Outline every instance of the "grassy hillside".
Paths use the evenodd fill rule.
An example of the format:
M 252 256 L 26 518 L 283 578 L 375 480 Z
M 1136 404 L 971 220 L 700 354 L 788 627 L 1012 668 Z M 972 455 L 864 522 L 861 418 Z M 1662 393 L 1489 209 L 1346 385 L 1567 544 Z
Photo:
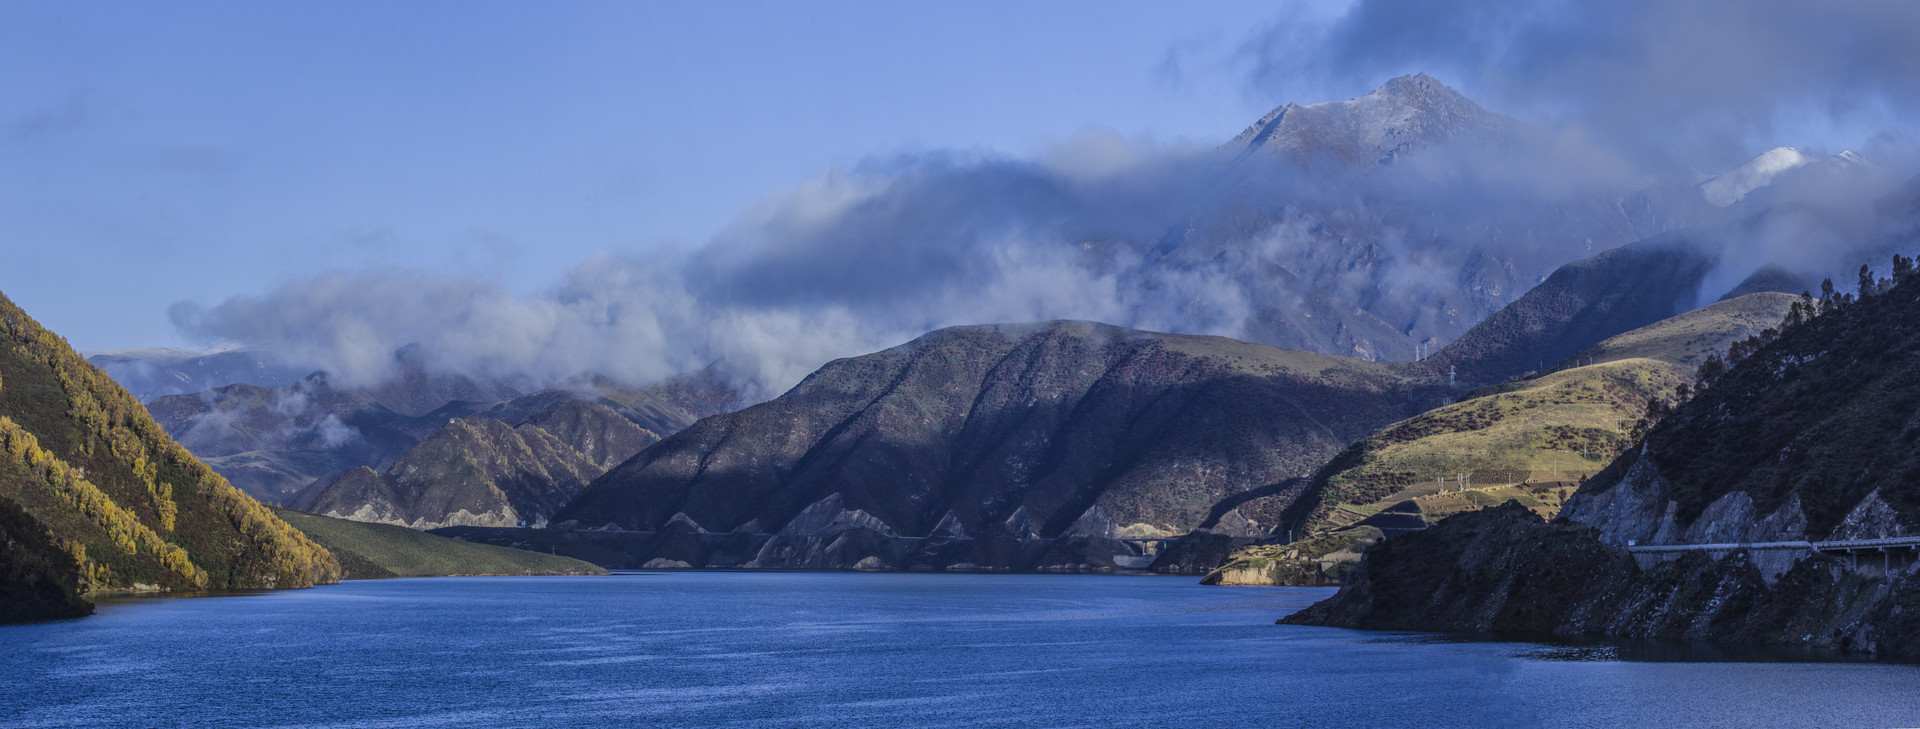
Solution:
M 1498 382 L 1515 373 L 1540 371 L 1600 340 L 1668 319 L 1695 307 L 1702 278 L 1714 264 L 1714 257 L 1685 235 L 1676 233 L 1641 241 L 1563 266 L 1514 302 L 1496 312 L 1426 362 L 1445 370 L 1456 369 L 1459 380 L 1479 383 Z
M 1350 562 L 1325 558 L 1332 551 L 1316 551 L 1321 540 L 1347 529 L 1373 529 L 1372 533 L 1339 535 L 1340 547 L 1385 535 L 1421 528 L 1460 511 L 1483 508 L 1514 499 L 1545 517 L 1553 517 L 1577 482 L 1601 470 L 1633 442 L 1635 425 L 1646 415 L 1649 398 L 1668 400 L 1706 357 L 1781 321 L 1795 296 L 1763 292 L 1730 300 L 1609 338 L 1570 357 L 1559 371 L 1524 381 L 1479 389 L 1467 399 L 1396 423 L 1354 444 L 1320 471 L 1285 521 L 1304 544 L 1277 551 L 1270 547 L 1250 548 L 1234 555 L 1215 580 L 1234 581 L 1226 573 L 1248 570 L 1255 559 L 1273 563 L 1278 552 L 1294 553 L 1301 564 L 1276 567 L 1275 575 L 1301 574 L 1325 582 L 1328 566 Z M 1256 576 L 1242 574 L 1237 579 L 1257 582 Z
M 25 521 L 20 530 L 8 530 L 11 540 L 36 530 L 72 557 L 73 591 L 298 587 L 336 580 L 341 572 L 332 556 L 208 468 L 165 434 L 136 399 L 5 298 L 0 296 L 0 497 L 16 504 Z
M 1303 534 L 1342 524 L 1337 513 L 1342 505 L 1370 504 L 1403 489 L 1446 480 L 1450 490 L 1459 490 L 1459 475 L 1468 475 L 1467 487 L 1579 479 L 1597 472 L 1629 446 L 1634 425 L 1645 415 L 1650 397 L 1668 401 L 1704 358 L 1781 321 L 1795 297 L 1765 292 L 1724 302 L 1607 339 L 1579 354 L 1570 362 L 1593 362 L 1512 384 L 1481 389 L 1465 400 L 1398 422 L 1355 444 L 1317 475 L 1309 496 L 1290 525 Z
M 1392 425 L 1348 449 L 1315 479 L 1318 503 L 1294 522 L 1303 534 L 1345 524 L 1342 506 L 1368 504 L 1410 487 L 1430 485 L 1433 491 L 1461 489 L 1463 475 L 1469 488 L 1582 478 L 1601 468 L 1628 445 L 1633 424 L 1644 415 L 1648 398 L 1669 395 L 1685 378 L 1680 367 L 1656 360 L 1632 359 L 1577 368 L 1529 381 L 1524 388 L 1472 398 Z
M 1459 491 L 1439 492 L 1434 484 L 1410 487 L 1369 504 L 1340 504 L 1327 526 L 1292 543 L 1255 545 L 1236 550 L 1225 563 L 1208 574 L 1202 583 L 1221 585 L 1341 585 L 1358 565 L 1366 550 L 1387 539 L 1429 527 L 1457 514 L 1476 511 L 1512 502 L 1546 519 L 1555 516 L 1577 488 L 1577 483 L 1565 480 L 1490 486 L 1475 486 Z
M 397 526 L 350 521 L 275 508 L 276 515 L 331 551 L 345 568 L 347 579 L 464 575 L 565 575 L 606 574 L 602 568 L 567 557 L 460 541 Z
M 1779 325 L 1797 296 L 1783 293 L 1755 293 L 1727 300 L 1612 337 L 1579 352 L 1555 368 L 1562 369 L 1573 366 L 1636 358 L 1651 359 L 1684 366 L 1690 374 L 1711 354 L 1725 352 L 1733 342 Z

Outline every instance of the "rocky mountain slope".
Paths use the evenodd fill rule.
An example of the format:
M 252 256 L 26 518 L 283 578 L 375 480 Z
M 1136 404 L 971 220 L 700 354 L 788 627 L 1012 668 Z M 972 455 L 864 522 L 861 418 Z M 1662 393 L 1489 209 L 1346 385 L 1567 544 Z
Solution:
M 1649 241 L 1570 266 L 1433 358 L 1418 363 L 1372 364 L 1213 338 L 1179 337 L 1072 323 L 949 329 L 889 352 L 834 362 L 776 401 L 700 423 L 607 473 L 552 519 L 556 523 L 667 535 L 622 550 L 690 565 L 850 567 L 870 556 L 887 568 L 969 565 L 1014 569 L 1143 567 L 1203 572 L 1218 565 L 1234 541 L 1270 536 L 1311 475 L 1348 444 L 1388 423 L 1443 405 L 1476 386 L 1496 383 L 1582 351 L 1601 339 L 1672 316 L 1695 300 L 1711 257 L 1685 241 Z M 1097 541 L 1107 539 L 1162 539 L 1197 531 L 1226 539 L 1192 539 L 1167 552 L 1161 543 Z M 925 553 L 878 546 L 935 537 Z M 1657 378 L 1629 367 L 1618 375 L 1637 388 Z M 868 546 L 825 551 L 851 534 Z M 1052 544 L 1032 554 L 1005 544 Z M 1198 402 L 1217 402 L 1218 413 L 1202 417 Z M 1223 387 L 1248 393 L 1225 399 Z
M 455 415 L 430 436 L 398 457 L 383 473 L 363 466 L 331 480 L 316 481 L 290 499 L 295 508 L 344 518 L 427 529 L 458 525 L 539 527 L 591 481 L 649 445 L 702 417 L 738 407 L 740 395 L 710 368 L 637 389 L 597 375 L 583 375 L 519 399 L 484 405 L 454 403 L 434 413 L 437 417 Z
M 1356 99 L 1307 105 L 1289 104 L 1277 108 L 1228 142 L 1224 148 L 1248 155 L 1259 153 L 1275 154 L 1303 165 L 1324 159 L 1347 168 L 1388 164 L 1408 154 L 1450 142 L 1468 142 L 1478 146 L 1515 143 L 1529 132 L 1522 122 L 1490 112 L 1424 73 L 1391 79 L 1377 89 Z
M 1230 162 L 1189 214 L 1146 248 L 1147 269 L 1232 280 L 1253 313 L 1234 337 L 1286 348 L 1380 360 L 1413 360 L 1463 336 L 1565 265 L 1632 243 L 1686 231 L 1712 262 L 1721 264 L 1724 246 L 1744 246 L 1773 233 L 1724 229 L 1784 207 L 1806 214 L 1801 239 L 1828 225 L 1822 210 L 1845 208 L 1831 191 L 1880 189 L 1886 183 L 1866 160 L 1850 152 L 1819 160 L 1783 147 L 1715 176 L 1687 169 L 1661 174 L 1581 177 L 1589 172 L 1560 143 L 1516 120 L 1489 111 L 1425 74 L 1396 78 L 1356 100 L 1278 107 L 1218 150 Z M 1830 271 L 1788 270 L 1795 279 L 1817 281 Z M 1726 280 L 1707 302 L 1738 282 Z M 1804 268 L 1804 259 L 1771 262 Z
M 1489 111 L 1425 74 L 1396 78 L 1358 99 L 1278 108 L 1220 148 L 1225 168 L 1194 209 L 1160 239 L 1148 243 L 1147 270 L 1228 279 L 1247 296 L 1253 314 L 1235 337 L 1285 348 L 1380 360 L 1409 360 L 1438 349 L 1520 296 L 1559 266 L 1671 229 L 1719 222 L 1727 213 L 1704 203 L 1690 207 L 1674 200 L 1700 198 L 1698 188 L 1597 184 L 1577 193 L 1543 194 L 1539 187 L 1509 185 L 1488 170 L 1545 170 L 1552 143 L 1522 123 Z M 1637 215 L 1626 206 L 1630 198 L 1665 215 Z M 1461 190 L 1458 196 L 1432 196 L 1436 187 Z
M 89 609 L 79 596 L 92 591 L 131 590 L 147 591 L 295 587 L 338 580 L 341 568 L 329 553 L 229 484 L 167 436 L 135 398 L 5 298 L 0 296 L 0 540 L 6 547 L 0 593 L 11 596 L 4 612 L 11 619 L 82 614 Z
M 1720 256 L 1715 244 L 1690 234 L 1671 234 L 1622 247 L 1560 267 L 1538 286 L 1478 324 L 1459 341 L 1436 354 L 1428 361 L 1465 381 L 1493 382 L 1511 374 L 1539 371 L 1609 337 L 1679 315 L 1694 308 L 1702 297 L 1702 284 Z
M 365 390 L 335 387 L 325 373 L 316 373 L 283 389 L 236 384 L 197 394 L 162 396 L 146 404 L 155 419 L 179 442 L 248 493 L 270 502 L 283 502 L 317 478 L 367 464 L 388 464 L 429 435 L 445 419 L 408 417 L 382 403 Z
M 1630 450 L 1584 486 L 1553 525 L 1509 509 L 1452 519 L 1436 528 L 1391 541 L 1369 555 L 1354 583 L 1333 598 L 1288 620 L 1353 627 L 1512 631 L 1828 646 L 1910 658 L 1920 656 L 1920 588 L 1910 554 L 1855 560 L 1801 550 L 1688 552 L 1676 559 L 1627 554 L 1626 546 L 1842 539 L 1913 536 L 1920 521 L 1920 460 L 1910 442 L 1920 429 L 1910 426 L 1920 387 L 1920 292 L 1907 261 L 1895 262 L 1897 285 L 1863 280 L 1864 297 L 1825 297 L 1812 320 L 1734 347 L 1727 368 L 1714 361 L 1701 368 L 1699 393 L 1652 429 L 1641 448 Z
M 1115 540 L 1175 536 L 1198 526 L 1224 496 L 1303 475 L 1355 437 L 1431 404 L 1442 388 L 1407 368 L 1292 352 L 1227 339 L 1156 334 L 1080 322 L 946 328 L 889 351 L 832 362 L 774 401 L 700 421 L 597 479 L 554 519 L 585 526 L 660 533 L 652 557 L 689 564 L 765 567 L 986 567 L 1003 569 L 1143 565 L 1138 549 Z M 738 534 L 739 543 L 710 547 L 676 534 Z M 903 539 L 915 541 L 906 554 L 891 546 Z
M 1621 334 L 1579 352 L 1550 373 L 1522 381 L 1483 388 L 1460 401 L 1394 424 L 1357 442 L 1316 473 L 1302 495 L 1289 507 L 1280 544 L 1249 547 L 1238 552 L 1208 579 L 1221 584 L 1336 584 L 1364 546 L 1426 526 L 1453 514 L 1516 499 L 1544 516 L 1554 517 L 1575 483 L 1598 471 L 1632 444 L 1651 400 L 1670 400 L 1674 391 L 1706 358 L 1724 353 L 1731 344 L 1779 325 L 1797 296 L 1763 292 L 1720 303 Z
M 402 456 L 383 474 L 361 466 L 317 490 L 301 494 L 292 505 L 304 511 L 361 521 L 394 524 L 419 529 L 458 525 L 543 527 L 556 511 L 605 470 L 660 439 L 658 435 L 638 427 L 608 407 L 588 402 L 569 401 L 557 405 L 516 426 L 485 418 L 454 419 Z
M 515 426 L 539 417 L 537 424 L 579 449 L 600 471 L 638 450 L 634 432 L 622 429 L 599 436 L 600 426 L 578 418 L 611 411 L 643 431 L 668 434 L 703 417 L 738 405 L 738 395 L 719 374 L 702 370 L 639 389 L 600 376 L 584 375 L 512 399 L 448 400 L 457 395 L 493 398 L 507 386 L 456 376 L 417 374 L 372 388 L 337 388 L 325 373 L 315 373 L 293 385 L 274 389 L 237 384 L 198 394 L 160 397 L 147 404 L 155 419 L 182 444 L 249 493 L 271 502 L 291 504 L 312 499 L 311 491 L 360 468 L 383 472 L 456 419 L 498 420 Z M 595 405 L 592 411 L 563 407 L 575 402 Z

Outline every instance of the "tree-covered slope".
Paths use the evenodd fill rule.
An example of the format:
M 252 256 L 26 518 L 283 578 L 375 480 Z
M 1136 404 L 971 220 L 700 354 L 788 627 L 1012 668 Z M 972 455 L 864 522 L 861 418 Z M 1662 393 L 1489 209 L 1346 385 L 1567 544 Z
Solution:
M 233 487 L 167 436 L 133 397 L 4 297 L 0 297 L 0 493 L 69 553 L 80 556 L 74 588 L 78 592 L 127 589 L 188 590 L 218 588 L 297 587 L 338 580 L 339 568 L 331 555 Z
M 1647 458 L 1668 484 L 1681 525 L 1695 520 L 1714 502 L 1736 491 L 1751 496 L 1756 513 L 1766 514 L 1795 499 L 1805 514 L 1807 534 L 1818 538 L 1834 532 L 1857 506 L 1874 494 L 1894 511 L 1905 530 L 1920 524 L 1920 403 L 1920 284 L 1904 271 L 1901 286 L 1829 306 L 1833 311 L 1789 329 L 1763 346 L 1737 349 L 1724 375 L 1708 367 L 1698 396 L 1665 420 L 1647 439 Z M 1601 492 L 1621 477 L 1617 468 L 1612 479 L 1594 484 L 1591 491 Z
M 0 498 L 0 623 L 52 618 L 75 617 L 91 614 L 94 607 L 81 597 L 81 580 L 85 571 L 83 554 L 75 554 L 70 547 L 11 499 Z
M 1367 557 L 1353 586 L 1292 620 L 1349 627 L 1495 630 L 1833 646 L 1907 658 L 1920 657 L 1920 579 L 1910 555 L 1894 553 L 1856 560 L 1800 550 L 1694 552 L 1667 562 L 1647 553 L 1627 560 L 1627 545 L 1681 545 L 1920 536 L 1920 417 L 1920 282 L 1907 259 L 1895 259 L 1896 283 L 1863 276 L 1861 297 L 1831 294 L 1795 305 L 1782 329 L 1744 341 L 1699 368 L 1694 394 L 1574 496 L 1555 525 L 1514 514 L 1470 514 L 1397 540 Z M 1561 573 L 1576 563 L 1583 591 L 1560 593 Z M 1563 559 L 1535 559 L 1543 539 L 1553 539 Z

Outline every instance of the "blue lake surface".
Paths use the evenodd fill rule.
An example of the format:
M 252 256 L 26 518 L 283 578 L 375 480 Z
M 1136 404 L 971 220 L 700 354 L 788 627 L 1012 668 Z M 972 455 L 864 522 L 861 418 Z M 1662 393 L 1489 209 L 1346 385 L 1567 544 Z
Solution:
M 405 579 L 213 598 L 142 599 L 106 604 L 90 619 L 0 627 L 0 727 L 627 727 L 1187 727 L 1458 726 L 1875 727 L 1920 725 L 1920 666 L 1864 662 L 1713 662 L 1659 651 L 1452 640 L 1429 636 L 1273 625 L 1274 619 L 1332 593 L 1321 589 L 1202 587 L 1189 578 L 1091 576 L 692 572 L 601 577 Z

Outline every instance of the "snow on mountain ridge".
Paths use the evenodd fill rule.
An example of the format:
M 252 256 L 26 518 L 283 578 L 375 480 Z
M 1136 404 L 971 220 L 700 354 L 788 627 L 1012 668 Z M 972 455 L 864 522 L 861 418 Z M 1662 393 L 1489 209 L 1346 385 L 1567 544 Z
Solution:
M 1227 149 L 1240 148 L 1242 157 L 1262 148 L 1304 163 L 1322 155 L 1350 168 L 1391 162 L 1407 153 L 1462 136 L 1475 134 L 1510 135 L 1522 126 L 1516 121 L 1489 111 L 1424 73 L 1394 78 L 1368 94 L 1346 101 L 1331 101 L 1308 105 L 1288 104 L 1274 110 L 1226 144 Z
M 1785 172 L 1817 161 L 1817 159 L 1791 147 L 1777 147 L 1761 153 L 1748 161 L 1720 175 L 1701 183 L 1700 187 L 1708 202 L 1716 206 L 1727 207 L 1736 203 L 1754 190 L 1770 185 L 1776 177 Z
M 100 350 L 81 352 L 82 356 L 90 360 L 95 357 L 153 360 L 184 360 L 243 350 L 260 350 L 260 348 L 231 341 L 222 341 L 203 350 L 193 350 L 171 347 L 137 347 Z

